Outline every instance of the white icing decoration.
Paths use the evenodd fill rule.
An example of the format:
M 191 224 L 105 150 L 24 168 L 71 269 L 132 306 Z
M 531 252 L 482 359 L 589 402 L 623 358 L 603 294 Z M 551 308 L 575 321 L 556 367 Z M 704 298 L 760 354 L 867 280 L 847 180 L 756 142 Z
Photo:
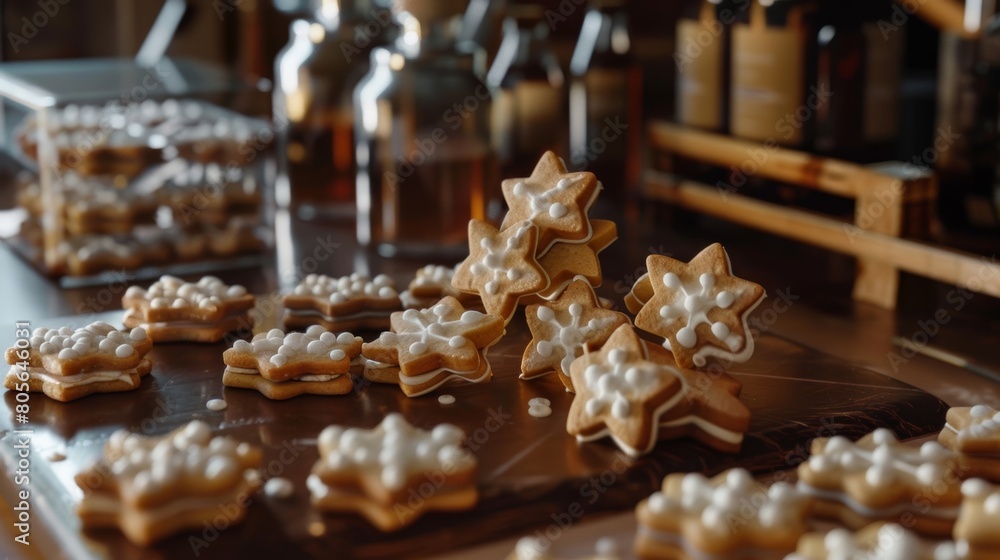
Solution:
M 292 496 L 294 492 L 294 484 L 289 480 L 282 477 L 274 477 L 267 480 L 263 487 L 265 494 L 269 497 L 277 499 L 286 499 Z
M 560 219 L 565 217 L 569 212 L 568 208 L 563 204 L 553 199 L 572 185 L 568 179 L 564 178 L 557 181 L 555 186 L 551 187 L 539 194 L 530 191 L 522 181 L 518 181 L 513 188 L 513 194 L 520 197 L 524 197 L 528 198 L 531 213 L 527 219 L 532 220 L 543 214 L 547 214 L 554 219 Z
M 194 420 L 181 429 L 162 438 L 151 438 L 121 430 L 113 432 L 106 447 L 106 456 L 113 459 L 111 466 L 112 475 L 120 480 L 131 481 L 134 490 L 144 493 L 179 484 L 185 479 L 204 479 L 235 483 L 246 474 L 238 469 L 250 450 L 249 446 L 222 436 L 213 437 L 207 424 Z
M 925 557 L 924 552 L 926 547 L 917 536 L 896 524 L 886 524 L 878 529 L 875 542 L 868 546 L 866 542 L 859 545 L 852 534 L 848 531 L 840 528 L 834 529 L 828 533 L 824 539 L 824 547 L 827 558 L 836 559 L 871 560 L 914 560 Z M 945 549 L 939 548 L 934 551 L 934 560 L 943 560 L 955 558 L 954 551 L 950 553 Z
M 336 335 L 327 331 L 320 326 L 313 325 L 304 333 L 292 332 L 286 334 L 279 329 L 272 329 L 266 333 L 257 334 L 250 343 L 240 340 L 234 342 L 233 351 L 242 354 L 254 355 L 267 361 L 277 367 L 282 367 L 295 357 L 306 356 L 315 360 L 325 359 L 338 362 L 349 358 L 343 347 L 352 346 L 359 338 L 350 333 L 343 333 Z M 329 380 L 313 376 L 311 380 L 299 375 L 298 380 L 309 381 Z
M 501 248 L 496 247 L 492 239 L 484 237 L 480 241 L 480 246 L 486 251 L 480 261 L 471 264 L 470 271 L 475 276 L 487 275 L 488 279 L 483 286 L 483 291 L 488 295 L 495 295 L 501 292 L 501 285 L 509 281 L 517 281 L 508 278 L 508 272 L 512 270 L 517 271 L 517 278 L 522 277 L 524 270 L 531 270 L 526 267 L 519 268 L 520 264 L 515 262 L 508 268 L 509 253 L 517 249 L 521 244 L 524 237 L 533 225 L 529 222 L 524 222 L 518 226 L 507 240 L 505 247 Z
M 647 503 L 652 513 L 665 514 L 678 511 L 687 516 L 698 516 L 707 530 L 719 534 L 728 533 L 731 529 L 729 521 L 736 518 L 744 522 L 741 526 L 777 527 L 798 522 L 805 497 L 790 484 L 779 482 L 767 488 L 753 480 L 749 472 L 743 469 L 730 469 L 724 475 L 710 480 L 697 473 L 686 474 L 680 483 L 680 496 L 671 496 L 659 492 L 652 495 Z M 753 517 L 747 518 L 747 504 L 752 504 Z
M 453 318 L 452 309 L 448 305 L 440 303 L 431 308 L 419 310 L 413 309 L 406 310 L 396 319 L 398 331 L 382 333 L 381 339 L 390 344 L 401 344 L 412 355 L 419 356 L 431 351 L 437 352 L 458 350 L 466 353 L 477 351 L 467 338 L 457 333 L 465 331 L 470 324 L 489 319 L 485 314 L 473 311 L 466 311 L 458 318 Z
M 641 401 L 651 392 L 662 386 L 661 378 L 664 374 L 677 376 L 683 384 L 683 380 L 672 370 L 647 361 L 630 362 L 625 351 L 613 348 L 608 355 L 608 364 L 595 363 L 588 366 L 584 373 L 584 381 L 591 396 L 586 401 L 584 409 L 589 416 L 600 415 L 609 409 L 612 415 L 620 419 L 627 417 L 632 410 L 637 410 L 641 405 Z
M 215 411 L 221 411 L 227 408 L 227 404 L 225 400 L 221 399 L 211 399 L 206 403 L 206 407 L 210 410 Z
M 70 360 L 88 356 L 99 356 L 122 359 L 129 358 L 136 353 L 135 345 L 146 339 L 146 331 L 138 327 L 129 331 L 119 331 L 107 323 L 98 321 L 76 330 L 65 327 L 58 329 L 36 328 L 29 340 L 29 347 L 41 355 L 54 355 L 61 360 Z
M 195 307 L 206 309 L 218 307 L 227 300 L 232 300 L 244 296 L 247 292 L 243 286 L 237 285 L 230 286 L 225 284 L 218 278 L 211 276 L 205 276 L 195 283 L 188 283 L 176 277 L 165 275 L 155 282 L 146 290 L 136 286 L 129 287 L 125 295 L 129 297 L 143 298 L 149 301 L 152 308 L 172 307 L 176 308 Z
M 340 426 L 330 426 L 321 432 L 318 439 L 320 463 L 324 469 L 336 472 L 361 470 L 378 478 L 387 489 L 396 491 L 404 488 L 409 480 L 429 472 L 453 472 L 470 468 L 475 465 L 475 458 L 471 453 L 460 447 L 465 435 L 460 428 L 447 424 L 440 424 L 429 432 L 409 425 L 399 413 L 391 413 L 374 429 L 345 428 Z
M 582 305 L 573 302 L 568 309 L 568 313 L 562 313 L 562 321 L 552 309 L 544 305 L 539 306 L 536 313 L 539 320 L 547 324 L 552 330 L 553 334 L 551 338 L 539 341 L 536 345 L 536 350 L 541 357 L 549 357 L 557 348 L 561 353 L 563 357 L 560 362 L 561 371 L 565 374 L 569 375 L 571 362 L 583 353 L 585 344 L 589 342 L 594 333 L 604 329 L 615 322 L 616 318 L 612 316 L 591 319 L 587 324 L 581 325 L 583 310 Z
M 717 307 L 723 309 L 730 307 L 736 297 L 731 292 L 714 290 L 716 279 L 712 273 L 703 273 L 699 278 L 699 287 L 695 289 L 684 285 L 676 274 L 669 272 L 660 280 L 666 288 L 679 293 L 670 304 L 661 307 L 659 313 L 666 323 L 680 320 L 684 322 L 684 326 L 678 330 L 675 336 L 677 343 L 686 348 L 694 348 L 698 341 L 696 327 L 703 323 L 710 325 L 713 335 L 734 353 L 743 343 L 744 337 L 738 334 L 732 333 L 726 325 L 720 322 L 712 323 L 708 316 L 710 310 Z
M 318 274 L 308 274 L 293 291 L 298 295 L 309 295 L 338 304 L 357 299 L 372 299 L 391 300 L 398 299 L 398 295 L 391 277 L 381 274 L 372 279 L 362 274 L 354 273 L 348 276 L 340 277 L 334 277 Z
M 447 394 L 438 396 L 438 402 L 443 405 L 450 405 L 456 403 L 456 399 L 453 395 Z
M 900 446 L 894 434 L 890 430 L 880 429 L 872 433 L 871 442 L 875 446 L 871 449 L 866 449 L 840 436 L 835 436 L 827 441 L 821 454 L 813 455 L 809 460 L 809 467 L 817 472 L 827 472 L 837 469 L 842 469 L 850 473 L 864 472 L 866 482 L 873 487 L 880 487 L 894 483 L 901 477 L 909 477 L 924 485 L 930 486 L 943 479 L 949 471 L 949 464 L 957 455 L 935 441 L 926 442 L 918 449 Z

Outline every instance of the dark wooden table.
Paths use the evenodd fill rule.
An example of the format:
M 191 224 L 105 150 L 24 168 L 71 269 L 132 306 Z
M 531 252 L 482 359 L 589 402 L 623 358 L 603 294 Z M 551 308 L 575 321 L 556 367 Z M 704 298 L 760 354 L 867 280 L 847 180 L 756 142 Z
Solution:
M 934 396 L 952 405 L 1000 404 L 1000 385 L 963 369 L 902 350 L 891 341 L 897 335 L 967 356 L 984 368 L 1000 372 L 1000 324 L 997 301 L 980 295 L 968 299 L 951 287 L 904 277 L 902 306 L 895 313 L 849 301 L 853 262 L 815 249 L 710 220 L 691 220 L 660 208 L 648 207 L 627 212 L 598 207 L 594 215 L 617 220 L 621 238 L 601 256 L 606 278 L 600 294 L 619 301 L 642 270 L 647 253 L 667 254 L 686 261 L 711 241 L 720 241 L 728 248 L 736 274 L 757 281 L 767 289 L 770 297 L 758 310 L 754 327 L 761 332 L 761 348 L 754 360 L 735 373 L 745 384 L 744 397 L 757 414 L 745 454 L 726 461 L 694 445 L 661 451 L 635 467 L 634 474 L 597 509 L 626 509 L 668 470 L 698 468 L 714 470 L 740 463 L 761 472 L 789 466 L 782 440 L 788 415 L 812 401 L 824 404 L 800 415 L 813 435 L 822 418 L 833 418 L 848 434 L 876 425 L 888 425 L 909 436 L 924 434 L 944 410 Z M 383 259 L 356 247 L 349 225 L 303 223 L 278 216 L 278 252 L 258 269 L 224 271 L 216 274 L 229 283 L 241 283 L 268 301 L 309 271 L 340 275 L 359 270 L 372 274 L 385 272 L 404 284 L 423 262 Z M 168 345 L 153 350 L 170 371 L 154 372 L 155 379 L 110 420 L 69 413 L 70 408 L 32 398 L 54 439 L 104 433 L 110 424 L 129 425 L 142 419 L 163 395 L 170 395 L 171 423 L 180 423 L 196 413 L 219 421 L 204 410 L 203 401 L 223 393 L 215 379 L 219 349 L 211 346 L 193 349 L 180 361 Z M 517 503 L 518 484 L 531 480 L 525 487 L 556 511 L 565 505 L 566 495 L 551 491 L 561 484 L 578 490 L 580 480 L 599 472 L 614 458 L 609 447 L 599 446 L 582 461 L 569 447 L 559 453 L 561 468 L 572 474 L 570 478 L 543 480 L 528 465 L 489 482 L 484 500 L 490 513 L 467 519 L 469 530 L 447 538 L 457 546 L 538 526 L 530 511 L 538 505 Z M 115 318 L 126 283 L 65 290 L 38 275 L 5 248 L 0 250 L 0 293 L 7 297 L 0 312 L 0 325 L 28 319 L 34 326 L 53 325 L 49 320 L 77 314 L 76 321 Z M 428 419 L 438 403 L 402 400 L 387 387 L 377 387 L 362 404 L 359 414 L 344 412 L 293 422 L 285 419 L 289 409 L 245 391 L 225 390 L 231 408 L 220 417 L 223 422 L 249 417 L 266 417 L 268 427 L 232 426 L 268 445 L 298 436 L 287 431 L 297 424 L 316 432 L 323 423 L 362 417 L 370 422 L 391 407 L 409 406 L 408 416 Z M 495 368 L 506 376 L 486 386 L 453 390 L 465 407 L 484 407 L 498 397 L 516 408 L 521 428 L 510 434 L 534 433 L 538 437 L 550 437 L 559 418 L 548 423 L 530 423 L 521 404 L 536 393 L 558 402 L 554 384 L 526 384 L 511 377 L 527 335 L 515 325 L 514 335 L 497 349 Z M 306 503 L 297 497 L 293 507 L 279 506 L 252 514 L 244 531 L 254 532 L 278 519 L 300 515 Z M 378 538 L 361 523 L 334 522 L 352 537 L 348 542 L 374 542 Z M 299 550 L 324 554 L 344 544 L 343 537 L 329 536 Z M 106 535 L 96 541 L 123 556 L 142 553 Z M 854 386 L 844 394 L 803 388 L 800 382 Z M 87 398 L 104 410 L 113 410 L 126 402 L 110 395 Z M 850 414 L 850 403 L 866 400 L 864 418 L 840 422 Z M 188 550 L 182 540 L 158 550 L 167 555 Z M 510 530 L 474 528 L 488 519 L 494 524 L 506 520 Z M 244 552 L 232 538 L 213 552 Z M 481 461 L 486 472 L 501 465 L 493 455 Z M 296 474 L 314 461 L 315 449 L 309 449 L 310 459 L 296 463 Z M 413 551 L 427 551 L 426 539 L 412 538 Z M 430 520 L 419 528 L 428 534 L 442 522 Z M 887 376 L 925 390 L 930 396 L 889 380 Z M 96 453 L 100 446 L 81 451 L 80 460 Z M 46 529 L 36 520 L 33 528 L 40 539 Z M 394 550 L 390 546 L 365 555 L 376 555 Z M 61 541 L 67 535 L 49 535 Z

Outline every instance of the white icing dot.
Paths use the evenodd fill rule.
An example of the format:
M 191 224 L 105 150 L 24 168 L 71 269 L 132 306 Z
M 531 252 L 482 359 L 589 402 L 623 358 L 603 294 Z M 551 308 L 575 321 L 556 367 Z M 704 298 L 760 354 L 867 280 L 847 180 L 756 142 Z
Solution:
M 219 411 L 223 410 L 227 408 L 227 404 L 225 400 L 221 399 L 211 399 L 207 401 L 206 406 L 209 410 L 215 411 Z
M 74 359 L 79 357 L 79 353 L 74 350 L 70 348 L 64 348 L 59 351 L 58 356 L 59 359 L 64 360 Z
M 988 495 L 991 491 L 991 485 L 982 479 L 975 478 L 966 480 L 962 484 L 961 489 L 963 496 L 970 498 L 983 497 Z
M 872 434 L 872 440 L 877 445 L 885 445 L 893 443 L 897 441 L 893 432 L 884 428 L 878 428 Z
M 339 349 L 334 349 L 329 353 L 329 357 L 331 360 L 338 361 L 344 360 L 348 356 L 346 356 L 345 352 Z
M 985 513 L 995 516 L 1000 514 L 1000 492 L 995 492 L 988 497 L 987 497 L 984 503 L 984 509 Z
M 972 417 L 977 418 L 988 416 L 990 413 L 990 409 L 985 405 L 976 405 L 970 408 L 970 414 Z
M 553 345 L 548 341 L 542 341 L 538 342 L 536 346 L 536 350 L 538 354 L 542 357 L 548 357 L 552 355 L 553 349 Z
M 426 344 L 420 341 L 412 343 L 409 347 L 409 353 L 416 355 L 420 355 L 426 352 L 428 348 Z
M 338 334 L 336 338 L 337 343 L 344 345 L 352 344 L 356 337 L 352 333 L 346 332 Z
M 729 327 L 725 324 L 721 322 L 717 322 L 712 324 L 711 329 L 713 335 L 722 340 L 728 337 L 730 333 Z
M 240 352 L 250 352 L 253 350 L 253 346 L 248 342 L 244 340 L 238 340 L 234 342 L 233 349 Z
M 438 397 L 438 402 L 443 405 L 448 405 L 456 403 L 456 399 L 453 395 L 447 394 L 443 394 Z
M 733 293 L 728 291 L 720 291 L 716 296 L 715 300 L 718 307 L 725 309 L 731 306 L 735 300 L 735 297 Z
M 264 492 L 269 497 L 277 499 L 286 499 L 292 496 L 294 492 L 294 485 L 290 480 L 280 477 L 274 477 L 266 481 L 264 485 Z
M 454 336 L 450 338 L 448 343 L 450 347 L 455 348 L 460 348 L 466 345 L 468 341 L 465 337 L 461 336 Z
M 700 275 L 699 280 L 700 285 L 704 288 L 710 288 L 714 285 L 716 280 L 714 275 L 706 272 Z
M 866 469 L 865 478 L 869 485 L 878 488 L 883 487 L 892 483 L 895 479 L 894 471 L 891 465 L 882 463 L 878 463 Z
M 43 342 L 39 347 L 40 353 L 45 354 L 50 354 L 56 352 L 57 348 L 53 343 L 49 342 Z
M 568 212 L 567 207 L 561 203 L 556 202 L 552 204 L 549 208 L 549 213 L 552 218 L 557 219 L 564 217 Z
M 275 366 L 280 367 L 284 366 L 287 362 L 287 357 L 281 354 L 275 354 L 270 357 L 270 363 Z
M 119 358 L 126 358 L 130 356 L 134 353 L 134 348 L 130 345 L 126 344 L 122 344 L 115 349 L 115 355 Z
M 519 270 L 511 268 L 507 271 L 506 275 L 509 281 L 513 282 L 519 280 L 523 274 Z
M 681 287 L 681 283 L 679 277 L 675 273 L 669 272 L 664 275 L 662 281 L 664 285 L 668 288 L 673 289 L 677 289 Z
M 694 329 L 689 326 L 685 326 L 677 331 L 675 336 L 678 343 L 685 348 L 693 348 L 697 342 L 697 336 Z
M 141 327 L 137 327 L 130 330 L 129 336 L 132 341 L 143 341 L 147 339 L 147 334 L 145 330 Z
M 276 328 L 269 330 L 267 334 L 267 338 L 277 338 L 284 339 L 285 333 L 279 329 Z
M 319 325 L 311 325 L 306 329 L 305 334 L 313 338 L 320 338 L 323 334 L 329 332 L 321 326 Z
M 320 340 L 313 340 L 308 343 L 306 348 L 306 352 L 312 354 L 320 354 L 325 352 L 328 346 Z

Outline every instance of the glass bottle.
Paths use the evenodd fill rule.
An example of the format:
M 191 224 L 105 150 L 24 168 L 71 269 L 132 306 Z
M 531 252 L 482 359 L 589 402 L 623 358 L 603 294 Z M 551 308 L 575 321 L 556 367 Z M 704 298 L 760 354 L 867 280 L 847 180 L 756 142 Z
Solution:
M 642 127 L 641 114 L 641 70 L 632 57 L 627 15 L 624 0 L 591 0 L 570 63 L 572 82 L 570 89 L 570 147 L 572 167 L 594 172 L 603 182 L 607 195 L 621 201 L 628 190 L 637 186 L 640 172 Z
M 730 131 L 733 136 L 798 148 L 811 148 L 814 134 L 816 112 L 829 98 L 816 90 L 816 26 L 817 4 L 810 0 L 754 0 L 749 9 L 742 12 L 732 32 L 731 69 Z
M 676 85 L 676 118 L 679 123 L 715 132 L 725 132 L 728 124 L 730 43 L 731 27 L 735 20 L 740 7 L 746 7 L 748 3 L 738 5 L 737 0 L 694 0 L 687 3 L 677 24 L 674 60 L 677 74 Z
M 492 95 L 486 82 L 477 76 L 473 55 L 461 52 L 455 47 L 456 23 L 466 4 L 461 0 L 426 2 L 415 0 L 396 0 L 394 17 L 402 32 L 392 46 L 373 50 L 371 70 L 354 90 L 357 173 L 357 238 L 361 245 L 375 248 L 380 254 L 422 257 L 457 258 L 468 252 L 467 234 L 470 217 L 498 222 L 503 208 L 489 132 Z
M 547 47 L 548 26 L 544 22 L 544 8 L 539 5 L 513 5 L 508 10 L 504 25 L 504 36 L 494 62 L 487 75 L 487 80 L 495 89 L 492 122 L 493 145 L 496 152 L 502 177 L 527 177 L 544 151 L 551 150 L 558 154 L 566 154 L 567 128 L 565 105 L 567 93 L 564 75 L 555 56 Z
M 375 46 L 386 43 L 393 33 L 389 8 L 376 9 L 371 0 L 314 0 L 314 17 L 310 20 L 297 20 L 292 23 L 290 42 L 276 58 L 274 101 L 275 120 L 279 123 L 278 168 L 276 196 L 280 208 L 293 207 L 300 218 L 351 219 L 354 215 L 354 183 L 356 172 L 353 147 L 353 112 L 350 98 L 354 87 L 368 71 L 370 52 Z

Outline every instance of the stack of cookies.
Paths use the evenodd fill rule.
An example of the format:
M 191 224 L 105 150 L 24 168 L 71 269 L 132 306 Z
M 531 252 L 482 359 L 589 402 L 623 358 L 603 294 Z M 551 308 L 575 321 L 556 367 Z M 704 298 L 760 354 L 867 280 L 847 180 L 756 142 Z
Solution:
M 372 280 L 364 275 L 354 273 L 348 276 L 336 278 L 320 274 L 308 274 L 294 289 L 292 293 L 284 296 L 285 324 L 289 329 L 305 328 L 311 325 L 319 325 L 331 331 L 375 329 L 388 329 L 390 315 L 395 311 L 402 309 L 402 302 L 391 278 L 381 273 Z
M 470 220 L 469 232 L 470 256 L 456 269 L 452 282 L 454 287 L 465 292 L 478 293 L 487 311 L 509 322 L 522 298 L 556 298 L 575 277 L 581 276 L 593 286 L 599 286 L 602 280 L 597 254 L 617 238 L 617 230 L 613 222 L 591 222 L 588 213 L 602 187 L 595 176 L 589 172 L 568 173 L 562 161 L 552 152 L 545 153 L 529 178 L 504 180 L 502 184 L 504 196 L 510 208 L 499 230 L 480 220 Z
M 419 310 L 411 309 L 391 314 L 391 331 L 382 333 L 377 340 L 363 344 L 362 353 L 366 359 L 364 377 L 372 382 L 397 384 L 407 396 L 418 396 L 433 391 L 445 383 L 458 382 L 478 383 L 488 381 L 493 374 L 486 354 L 487 350 L 501 338 L 504 332 L 503 320 L 497 316 L 466 309 L 454 298 L 446 297 L 430 308 Z
M 199 342 L 218 342 L 229 332 L 252 329 L 253 319 L 249 313 L 255 305 L 255 297 L 240 285 L 229 286 L 214 276 L 205 276 L 195 283 L 189 283 L 172 276 L 166 275 L 146 289 L 132 285 L 126 292 L 122 300 L 123 307 L 126 311 L 122 322 L 129 327 L 140 327 L 146 330 L 154 342 L 186 341 Z
M 205 526 L 221 527 L 216 520 L 225 511 L 226 527 L 237 524 L 242 520 L 254 494 L 261 484 L 257 469 L 262 461 L 260 449 L 222 436 L 212 437 L 209 425 L 194 421 L 165 436 L 148 437 L 120 430 L 112 434 L 105 447 L 103 457 L 93 466 L 76 474 L 75 481 L 85 494 L 77 509 L 84 528 L 118 527 L 130 541 L 143 547 L 178 532 L 200 530 Z
M 337 335 L 328 331 L 317 325 L 308 328 L 305 333 L 285 333 L 278 329 L 256 335 L 251 342 L 237 340 L 231 349 L 225 351 L 223 357 L 226 367 L 223 377 L 223 386 L 256 389 L 269 399 L 284 400 L 301 394 L 338 395 L 349 393 L 353 387 L 350 370 L 352 360 L 360 355 L 363 340 L 348 332 Z
M 394 531 L 411 524 L 428 511 L 460 511 L 472 509 L 479 499 L 475 483 L 477 463 L 473 454 L 461 447 L 466 435 L 458 428 L 449 424 L 439 424 L 429 431 L 413 427 L 398 413 L 390 413 L 377 427 L 370 429 L 336 426 L 329 426 L 320 433 L 318 440 L 319 458 L 307 480 L 314 506 L 322 511 L 359 513 L 382 531 Z M 415 501 L 411 496 L 429 484 L 435 489 L 428 497 L 423 494 Z
M 130 391 L 139 388 L 141 377 L 150 373 L 152 366 L 146 355 L 153 346 L 144 328 L 137 328 L 120 331 L 105 322 L 95 322 L 79 329 L 61 328 L 57 330 L 42 327 L 34 330 L 26 348 L 12 347 L 6 351 L 6 361 L 12 366 L 4 380 L 4 386 L 10 390 L 40 392 L 55 400 L 66 402 L 94 393 Z

